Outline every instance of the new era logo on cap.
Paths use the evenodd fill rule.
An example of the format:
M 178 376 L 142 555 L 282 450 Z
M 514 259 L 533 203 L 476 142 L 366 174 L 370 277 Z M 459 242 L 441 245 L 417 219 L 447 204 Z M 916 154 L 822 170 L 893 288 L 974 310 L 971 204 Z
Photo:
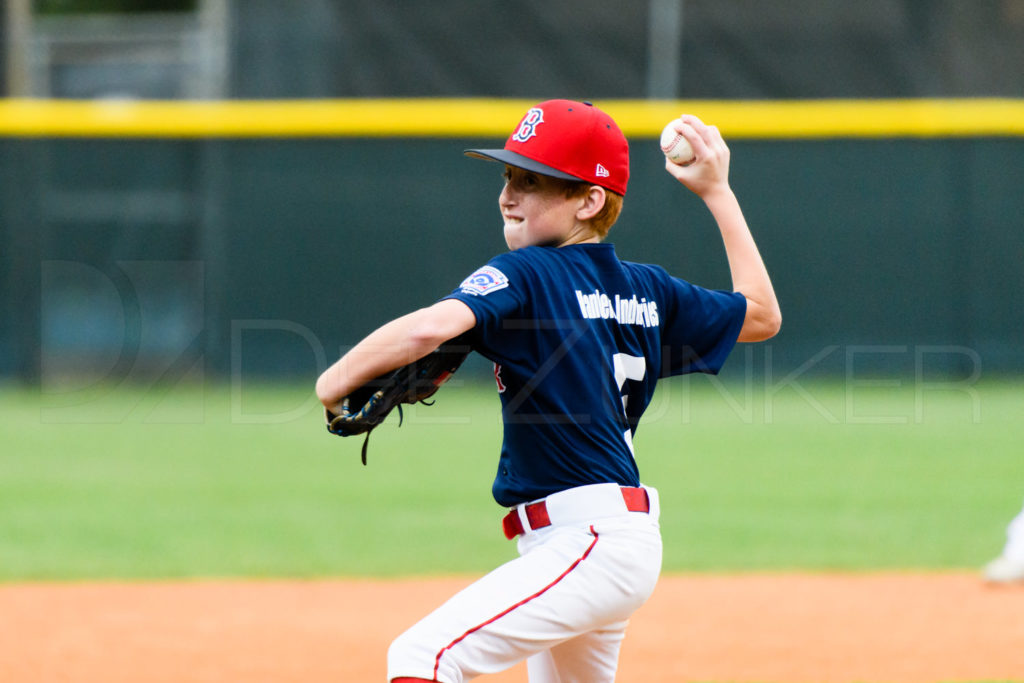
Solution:
M 544 175 L 596 184 L 621 195 L 625 194 L 629 176 L 628 141 L 610 116 L 588 102 L 565 100 L 550 100 L 538 104 L 527 111 L 502 150 L 491 149 L 467 150 L 466 154 L 499 161 Z

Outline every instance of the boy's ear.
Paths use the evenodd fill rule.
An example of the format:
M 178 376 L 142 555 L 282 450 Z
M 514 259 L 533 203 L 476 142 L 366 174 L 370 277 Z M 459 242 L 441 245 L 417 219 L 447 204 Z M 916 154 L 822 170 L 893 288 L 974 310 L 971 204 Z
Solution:
M 577 211 L 576 215 L 577 219 L 583 221 L 591 219 L 599 213 L 604 206 L 606 199 L 606 193 L 603 187 L 592 185 L 588 189 L 587 193 L 582 197 L 584 201 L 582 206 Z

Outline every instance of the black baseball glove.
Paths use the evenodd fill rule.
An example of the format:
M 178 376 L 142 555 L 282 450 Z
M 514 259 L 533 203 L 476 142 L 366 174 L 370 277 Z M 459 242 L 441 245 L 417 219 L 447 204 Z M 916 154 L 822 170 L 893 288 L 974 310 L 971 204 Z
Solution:
M 340 436 L 366 434 L 361 453 L 362 464 L 367 465 L 367 447 L 370 432 L 385 420 L 394 407 L 398 407 L 401 425 L 402 412 L 401 404 L 425 403 L 460 366 L 472 349 L 464 335 L 448 341 L 426 356 L 368 382 L 341 400 L 341 414 L 335 414 L 325 408 L 325 418 L 328 432 Z

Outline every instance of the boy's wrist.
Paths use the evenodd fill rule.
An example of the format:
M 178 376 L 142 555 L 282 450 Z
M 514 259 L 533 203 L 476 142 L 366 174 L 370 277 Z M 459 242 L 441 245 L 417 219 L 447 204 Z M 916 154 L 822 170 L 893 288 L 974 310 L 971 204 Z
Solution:
M 727 204 L 736 204 L 737 200 L 731 188 L 728 184 L 721 184 L 708 189 L 701 197 L 710 210 L 714 212 L 717 207 Z

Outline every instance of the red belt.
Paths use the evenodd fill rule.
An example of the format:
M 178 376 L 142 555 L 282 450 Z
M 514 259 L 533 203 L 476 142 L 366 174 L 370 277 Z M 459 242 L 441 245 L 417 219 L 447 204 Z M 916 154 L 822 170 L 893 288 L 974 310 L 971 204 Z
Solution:
M 620 487 L 621 492 L 628 511 L 648 513 L 651 509 L 647 491 L 641 487 Z M 544 500 L 525 505 L 525 514 L 531 530 L 543 528 L 552 525 Z M 513 508 L 503 519 L 502 523 L 505 536 L 511 540 L 525 531 L 517 508 Z

